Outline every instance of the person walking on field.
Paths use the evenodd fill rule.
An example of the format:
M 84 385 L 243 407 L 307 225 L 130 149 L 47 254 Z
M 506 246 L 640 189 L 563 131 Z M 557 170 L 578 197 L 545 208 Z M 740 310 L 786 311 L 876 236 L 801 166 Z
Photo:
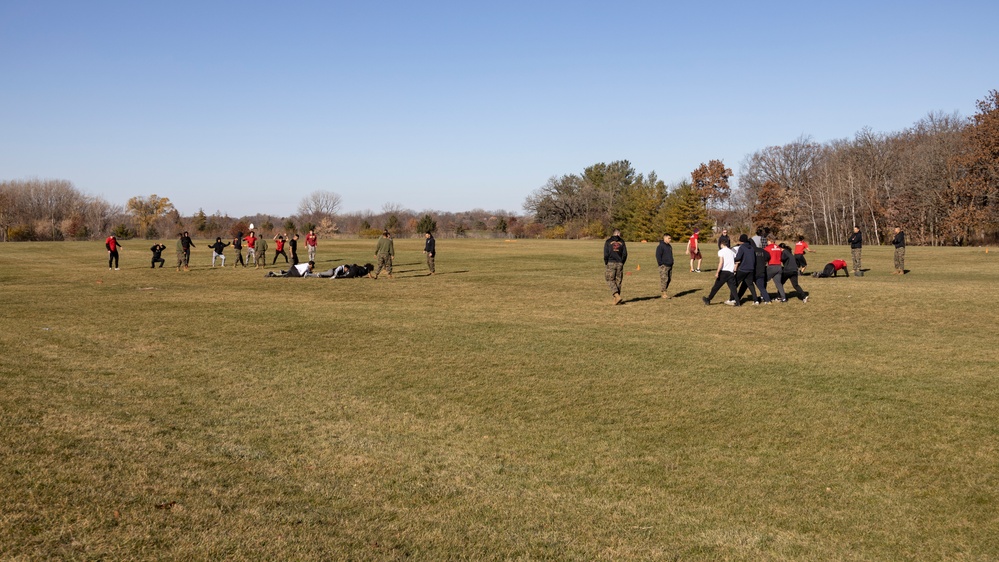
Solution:
M 783 267 L 781 281 L 782 289 L 785 282 L 789 281 L 796 291 L 796 297 L 804 303 L 808 303 L 808 294 L 801 287 L 798 282 L 799 274 L 798 269 L 798 265 L 794 257 L 792 249 L 784 243 L 778 245 L 783 249 L 782 256 Z
M 671 275 L 674 262 L 673 250 L 671 244 L 671 236 L 668 234 L 664 234 L 663 238 L 657 247 L 656 252 L 656 258 L 659 270 L 661 290 L 661 298 L 667 299 L 671 298 L 667 293 L 671 280 Z
M 730 293 L 729 298 L 724 304 L 734 306 L 741 306 L 737 293 L 735 279 L 735 261 L 736 253 L 731 250 L 727 245 L 723 244 L 721 249 L 718 250 L 719 262 L 716 271 L 716 280 L 708 296 L 702 298 L 705 305 L 710 305 L 711 301 L 723 285 L 728 285 Z
M 165 264 L 165 259 L 162 258 L 162 253 L 166 248 L 166 246 L 161 244 L 154 244 L 150 249 L 153 255 L 152 254 L 151 268 L 155 268 L 157 263 L 159 263 L 161 269 Z
M 894 236 L 891 242 L 894 247 L 894 266 L 895 270 L 893 274 L 904 275 L 905 271 L 904 261 L 906 244 L 905 239 L 905 235 L 900 227 L 895 227 L 894 232 Z
M 110 271 L 113 263 L 113 270 L 119 270 L 119 254 L 118 250 L 121 246 L 114 235 L 110 235 L 106 240 L 105 244 L 109 254 L 109 269 Z
M 223 251 L 225 247 L 229 246 L 228 242 L 223 243 L 220 237 L 217 237 L 216 242 L 209 247 L 213 250 L 212 263 L 211 267 L 214 268 L 215 264 L 217 258 L 221 258 L 221 267 L 225 268 L 225 257 Z
M 185 271 L 189 269 L 186 259 L 187 254 L 184 249 L 184 233 L 178 233 L 178 238 L 176 246 L 177 256 L 177 271 L 180 272 L 182 267 L 183 267 Z
M 700 268 L 702 259 L 702 255 L 699 248 L 699 228 L 695 227 L 686 247 L 685 254 L 690 256 L 690 272 L 701 272 Z M 696 268 L 694 266 L 696 260 Z
M 425 233 L 425 245 L 424 252 L 426 256 L 427 267 L 430 275 L 434 275 L 435 269 L 436 242 L 430 230 Z
M 863 242 L 861 233 L 859 227 L 855 226 L 853 228 L 853 233 L 849 236 L 848 241 L 850 245 L 853 264 L 853 270 L 856 275 L 862 275 L 861 269 L 862 265 L 861 261 Z
M 737 265 L 735 276 L 735 283 L 738 288 L 737 301 L 741 304 L 746 288 L 750 290 L 754 305 L 758 305 L 760 301 L 757 295 L 756 287 L 754 280 L 756 268 L 755 247 L 746 234 L 742 234 L 739 239 L 740 243 L 736 252 L 735 261 Z
M 771 242 L 765 249 L 769 255 L 769 260 L 767 264 L 767 273 L 766 277 L 768 281 L 772 279 L 777 289 L 780 302 L 785 302 L 787 301 L 781 280 L 782 279 L 783 261 L 782 263 L 783 249 L 775 242 Z
M 315 258 L 317 242 L 317 237 L 314 232 L 314 230 L 310 230 L 306 238 L 306 244 L 308 252 L 309 261 L 315 262 Z
M 371 278 L 376 279 L 383 269 L 387 272 L 387 276 L 391 279 L 393 278 L 392 271 L 392 261 L 394 257 L 394 244 L 389 232 L 385 230 L 379 239 L 376 248 L 375 256 L 377 259 L 377 263 L 374 274 Z
M 188 232 L 184 231 L 181 241 L 184 251 L 184 260 L 185 270 L 189 270 L 190 257 L 192 248 L 196 247 Z
M 803 235 L 800 235 L 797 242 L 795 244 L 793 253 L 800 274 L 805 274 L 805 270 L 807 266 L 807 262 L 804 254 L 808 252 L 814 252 L 809 247 L 807 242 L 805 240 Z
M 619 230 L 615 229 L 611 237 L 605 241 L 604 249 L 605 279 L 612 293 L 613 304 L 617 305 L 622 303 L 621 290 L 624 274 L 624 265 L 627 260 L 627 247 L 625 241 L 621 238 Z

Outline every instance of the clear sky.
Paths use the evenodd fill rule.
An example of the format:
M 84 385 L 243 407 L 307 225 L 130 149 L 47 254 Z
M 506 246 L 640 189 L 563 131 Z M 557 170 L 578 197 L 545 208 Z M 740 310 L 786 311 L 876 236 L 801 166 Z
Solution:
M 130 196 L 156 194 L 170 198 L 181 212 L 292 215 L 305 195 L 322 188 L 343 195 L 344 211 L 380 210 L 387 202 L 418 210 L 521 210 L 525 197 L 553 176 L 578 172 L 593 163 L 627 159 L 642 173 L 653 171 L 670 183 L 684 178 L 702 162 L 719 158 L 736 171 L 747 153 L 809 135 L 818 142 L 850 137 L 866 126 L 882 133 L 904 129 L 933 110 L 972 116 L 976 101 L 999 86 L 999 1 L 796 2 L 482 1 L 231 1 L 0 0 L 0 179 L 67 179 L 84 192 L 123 205 Z

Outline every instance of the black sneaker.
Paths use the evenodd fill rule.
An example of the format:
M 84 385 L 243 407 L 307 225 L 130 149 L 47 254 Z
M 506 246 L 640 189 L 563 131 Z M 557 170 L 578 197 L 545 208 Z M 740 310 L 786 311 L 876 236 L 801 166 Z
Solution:
M 709 301 L 708 297 L 702 297 L 702 301 L 703 301 L 705 305 L 710 305 L 710 299 Z

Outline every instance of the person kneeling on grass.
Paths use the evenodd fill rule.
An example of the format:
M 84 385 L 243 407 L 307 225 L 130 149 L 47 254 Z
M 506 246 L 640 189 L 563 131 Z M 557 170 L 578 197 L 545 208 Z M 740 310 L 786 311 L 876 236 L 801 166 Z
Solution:
M 819 278 L 838 277 L 838 271 L 843 270 L 847 277 L 849 277 L 849 272 L 847 268 L 847 263 L 843 260 L 838 259 L 826 264 L 822 272 L 816 272 L 811 275 L 814 277 Z
M 337 267 L 317 274 L 318 277 L 324 278 L 339 279 L 367 277 L 374 268 L 372 264 L 368 263 L 363 266 L 356 264 L 343 264 Z
M 269 272 L 265 277 L 305 277 L 314 276 L 313 269 L 314 271 L 314 262 L 311 261 L 306 263 L 294 265 L 287 270 L 282 270 L 278 275 L 273 272 Z

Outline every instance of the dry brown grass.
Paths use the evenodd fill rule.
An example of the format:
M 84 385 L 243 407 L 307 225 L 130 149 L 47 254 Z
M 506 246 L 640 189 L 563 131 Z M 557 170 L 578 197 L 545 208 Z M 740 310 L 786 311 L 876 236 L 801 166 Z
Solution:
M 126 241 L 121 272 L 107 272 L 100 243 L 5 244 L 0 247 L 0 280 L 3 284 L 0 385 L 0 555 L 4 559 L 737 559 L 744 560 L 999 559 L 997 504 L 999 319 L 996 254 L 976 249 L 909 248 L 907 277 L 890 276 L 890 250 L 865 249 L 866 278 L 802 280 L 811 302 L 736 309 L 700 304 L 711 274 L 675 273 L 673 301 L 659 300 L 652 245 L 631 244 L 624 306 L 610 307 L 597 242 L 441 240 L 437 277 L 423 277 L 421 240 L 399 240 L 396 280 L 265 279 L 258 270 L 209 270 L 210 252 L 195 253 L 195 271 L 148 270 L 147 243 Z M 372 241 L 324 243 L 319 264 L 371 261 Z M 849 252 L 828 247 L 809 257 L 816 264 Z

